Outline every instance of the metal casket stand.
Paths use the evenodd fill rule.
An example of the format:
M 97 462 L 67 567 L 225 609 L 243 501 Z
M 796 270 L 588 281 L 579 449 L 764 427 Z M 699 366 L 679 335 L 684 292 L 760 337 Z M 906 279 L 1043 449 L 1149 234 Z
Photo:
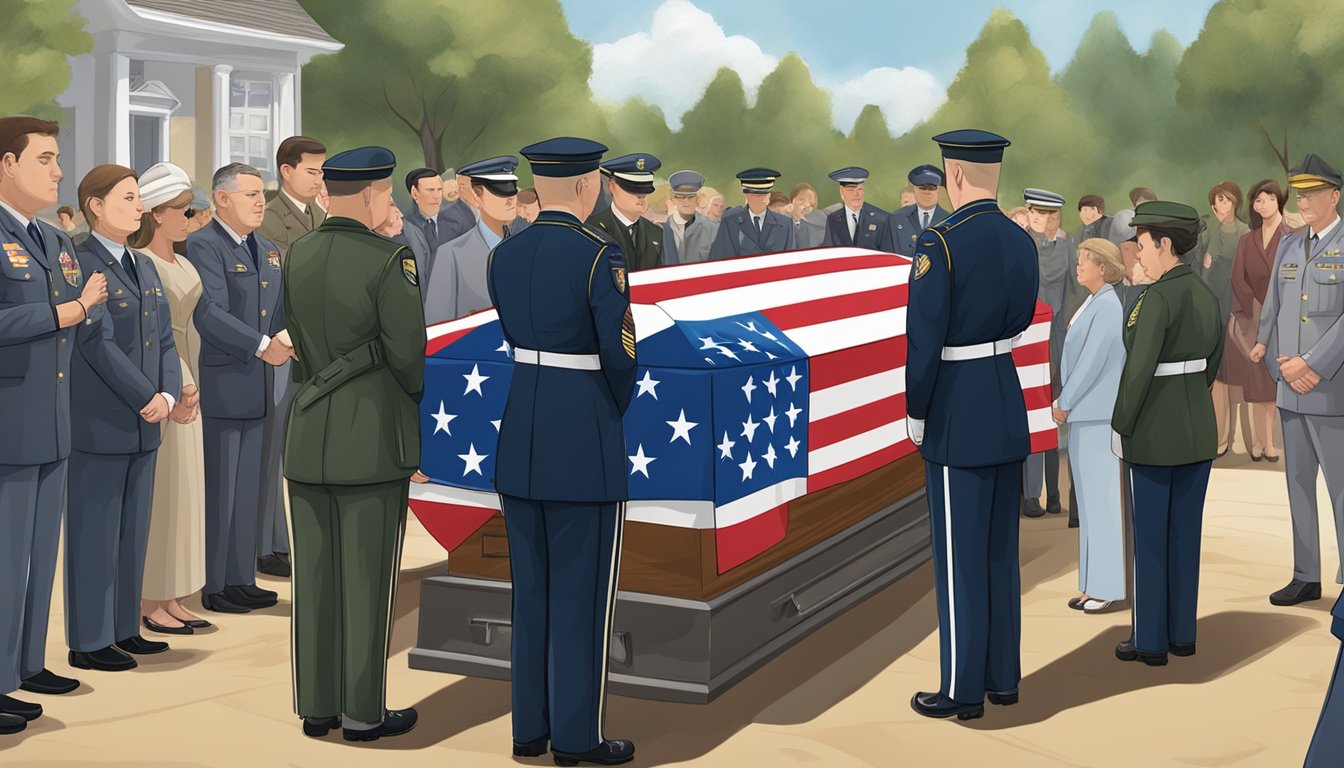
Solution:
M 820 626 L 915 569 L 930 557 L 930 535 L 925 495 L 922 488 L 796 556 L 707 602 L 625 591 L 619 591 L 610 648 L 609 691 L 625 696 L 686 703 L 707 703 Z M 498 679 L 509 679 L 511 584 L 506 581 L 445 575 L 426 578 L 422 584 L 417 646 L 409 653 L 410 668 Z

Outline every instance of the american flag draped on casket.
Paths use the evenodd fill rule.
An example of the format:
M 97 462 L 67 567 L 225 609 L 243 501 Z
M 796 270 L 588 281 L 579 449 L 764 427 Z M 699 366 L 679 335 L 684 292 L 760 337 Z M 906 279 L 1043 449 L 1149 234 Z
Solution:
M 626 521 L 714 531 L 719 574 L 745 563 L 786 538 L 789 502 L 863 475 L 914 452 L 904 424 L 905 317 L 911 261 L 901 256 L 852 248 L 826 248 L 662 268 L 629 275 L 639 363 L 636 391 L 624 419 L 630 499 Z M 435 539 L 451 552 L 495 514 L 500 506 L 492 484 L 495 448 L 513 365 L 496 313 L 490 310 L 429 328 L 422 415 L 422 470 L 432 482 L 411 486 L 411 508 Z M 1056 446 L 1056 426 L 1051 419 L 1048 355 L 1050 309 L 1040 303 L 1032 326 L 1020 338 L 1013 353 L 1026 401 L 1034 451 Z

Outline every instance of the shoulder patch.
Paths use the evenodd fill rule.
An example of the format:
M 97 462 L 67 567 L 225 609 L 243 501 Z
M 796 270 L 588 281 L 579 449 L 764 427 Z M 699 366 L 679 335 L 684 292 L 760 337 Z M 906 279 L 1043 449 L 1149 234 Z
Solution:
M 1136 325 L 1143 302 L 1147 295 L 1147 291 L 1144 291 L 1139 297 L 1130 313 L 1126 323 L 1126 327 L 1130 328 Z
M 929 270 L 931 266 L 931 261 L 928 255 L 924 254 L 917 254 L 914 263 L 914 270 L 913 279 L 917 280 L 925 275 Z
M 401 259 L 402 273 L 406 280 L 414 286 L 418 286 L 418 275 L 414 257 L 404 257 Z
M 634 359 L 636 357 L 635 344 L 635 328 L 631 308 L 627 306 L 622 320 L 621 335 L 622 345 L 624 350 L 630 358 Z

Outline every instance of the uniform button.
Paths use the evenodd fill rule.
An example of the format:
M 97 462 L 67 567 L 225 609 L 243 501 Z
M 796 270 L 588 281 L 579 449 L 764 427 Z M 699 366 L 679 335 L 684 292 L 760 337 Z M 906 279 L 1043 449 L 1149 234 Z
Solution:
M 64 377 L 64 373 L 62 372 L 58 372 L 58 380 L 63 379 Z
M 26 280 L 31 279 L 31 274 L 29 273 L 25 273 L 24 275 L 24 279 Z
M 60 294 L 59 291 L 53 291 L 53 296 L 58 297 L 59 297 Z
M 59 340 L 61 344 L 65 344 L 67 340 L 67 339 L 63 337 Z
M 1301 300 L 1303 301 L 1307 301 L 1309 297 L 1307 293 L 1303 293 L 1301 296 Z
M 1305 324 L 1306 323 L 1308 322 L 1308 317 L 1304 315 L 1301 319 L 1301 322 Z
M 146 348 L 151 346 L 151 342 L 152 341 L 148 340 L 145 343 Z
M 267 310 L 263 309 L 262 309 L 260 313 L 261 317 L 266 317 L 267 315 Z

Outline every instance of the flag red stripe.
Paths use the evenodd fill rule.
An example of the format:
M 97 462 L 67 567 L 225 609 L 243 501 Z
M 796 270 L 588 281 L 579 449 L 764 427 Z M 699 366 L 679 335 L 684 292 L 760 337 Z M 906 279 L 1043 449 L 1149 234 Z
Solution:
M 744 521 L 725 527 L 716 529 L 715 534 L 717 572 L 722 574 L 750 560 L 786 538 L 788 527 L 788 504 L 785 503 Z
M 1052 399 L 1051 385 L 1045 385 L 1023 389 L 1023 397 L 1028 411 L 1051 407 Z
M 817 450 L 880 427 L 886 424 L 900 421 L 905 418 L 906 412 L 905 395 L 900 393 L 809 423 L 807 439 L 809 450 Z
M 426 345 L 426 355 L 431 356 L 445 348 L 463 337 L 472 331 L 484 326 L 476 326 L 476 327 L 464 329 L 452 332 L 428 341 Z
M 897 285 L 878 289 L 794 303 L 762 310 L 762 314 L 779 328 L 786 332 L 792 329 L 879 312 L 906 305 L 908 297 L 908 285 Z
M 874 254 L 840 259 L 828 259 L 821 257 L 812 261 L 753 270 L 747 269 L 721 274 L 709 275 L 666 282 L 630 286 L 632 301 L 643 304 L 655 304 L 662 301 L 734 288 L 816 275 L 910 264 L 909 259 L 891 254 Z
M 917 448 L 907 439 L 900 442 L 836 467 L 813 474 L 808 477 L 808 494 L 851 480 L 886 465 L 914 452 Z
M 1049 363 L 1049 340 L 1016 347 L 1012 350 L 1012 355 L 1015 366 L 1020 367 Z
M 811 358 L 809 362 L 810 390 L 814 393 L 846 382 L 905 366 L 907 350 L 904 336 L 899 336 L 856 347 L 840 350 Z
M 409 507 L 429 533 L 446 551 L 451 552 L 464 542 L 500 511 L 492 509 L 411 499 L 409 503 Z

